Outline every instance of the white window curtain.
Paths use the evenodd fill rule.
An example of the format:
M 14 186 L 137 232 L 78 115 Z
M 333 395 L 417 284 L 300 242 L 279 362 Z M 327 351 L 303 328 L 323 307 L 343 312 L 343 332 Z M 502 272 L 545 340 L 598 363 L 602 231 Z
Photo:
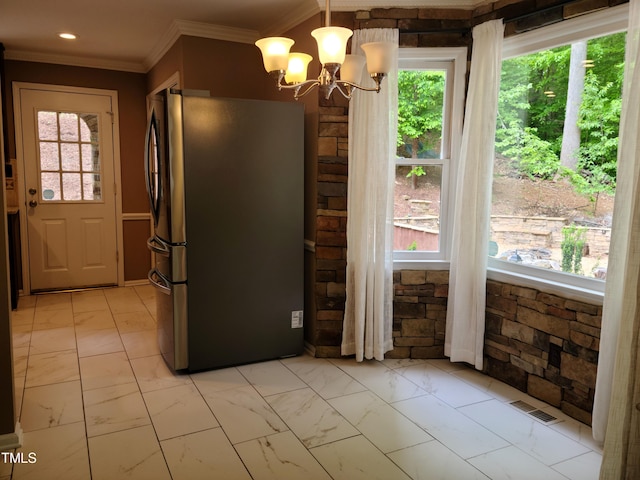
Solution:
M 445 355 L 449 356 L 451 361 L 464 361 L 482 370 L 483 362 L 486 293 L 486 272 L 487 268 L 495 132 L 498 94 L 500 81 L 504 27 L 502 20 L 493 20 L 476 26 L 473 30 L 473 46 L 460 157 L 457 176 L 454 214 L 445 341 Z
M 361 362 L 365 358 L 382 360 L 385 353 L 393 348 L 392 334 L 393 296 L 393 204 L 394 162 L 396 146 L 397 102 L 397 57 L 393 69 L 384 80 L 380 93 L 357 91 L 351 100 L 349 111 L 349 153 L 347 246 L 346 300 L 341 349 L 342 355 L 356 355 L 356 360 Z M 364 55 L 360 47 L 365 42 L 388 41 L 398 44 L 398 29 L 365 29 L 355 31 L 352 40 L 352 51 Z M 373 81 L 364 70 L 362 84 L 373 86 Z
M 619 141 L 617 183 L 603 313 L 602 326 L 593 416 L 593 434 L 596 439 L 605 443 L 600 479 L 640 479 L 640 347 L 639 342 L 640 318 L 640 88 L 640 0 L 631 0 L 626 48 L 625 71 Z

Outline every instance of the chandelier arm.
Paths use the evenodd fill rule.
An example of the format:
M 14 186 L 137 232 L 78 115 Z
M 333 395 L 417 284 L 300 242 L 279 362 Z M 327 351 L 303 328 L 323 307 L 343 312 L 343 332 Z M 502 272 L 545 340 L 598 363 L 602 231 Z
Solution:
M 297 99 L 302 97 L 308 94 L 315 87 L 319 86 L 320 82 L 316 80 L 308 80 L 308 81 L 297 84 L 292 87 L 297 87 L 295 91 L 294 98 Z M 308 87 L 301 93 L 299 93 L 301 87 L 306 86 L 308 85 Z
M 338 82 L 344 86 L 349 86 L 349 87 L 365 91 L 373 91 L 378 92 L 382 89 L 379 83 L 376 84 L 376 87 L 365 87 L 355 83 L 346 81 L 340 81 Z
M 306 85 L 311 85 L 310 89 L 311 88 L 315 85 L 312 84 L 316 84 L 320 83 L 316 80 L 306 80 L 306 81 L 289 85 L 287 84 L 282 84 L 280 81 L 278 84 L 278 89 L 293 89 L 298 90 L 302 87 Z
M 351 99 L 353 90 L 351 89 L 351 85 L 349 85 L 349 82 L 343 82 L 340 81 L 336 82 L 335 86 L 339 92 L 343 95 L 343 97 L 349 100 Z M 346 88 L 346 91 L 343 89 Z
M 366 92 L 380 92 L 381 86 L 382 78 L 377 77 L 372 75 L 371 77 L 376 84 L 376 87 L 365 87 L 356 83 L 346 81 L 342 80 L 339 81 L 342 85 L 351 87 L 352 88 L 357 88 L 358 90 L 362 90 Z
M 265 69 L 276 79 L 278 89 L 294 89 L 294 99 L 307 95 L 316 85 L 327 100 L 333 91 L 336 87 L 346 99 L 350 99 L 355 89 L 372 92 L 380 92 L 382 81 L 387 74 L 383 72 L 370 74 L 375 83 L 375 87 L 366 87 L 346 80 L 342 81 L 337 78 L 338 71 L 345 61 L 345 53 L 347 40 L 352 36 L 353 31 L 343 27 L 331 27 L 331 11 L 330 0 L 325 0 L 325 27 L 314 29 L 311 33 L 318 43 L 318 48 L 322 69 L 317 80 L 308 80 L 297 83 L 286 84 L 285 76 L 290 68 L 290 80 L 303 79 L 306 75 L 307 67 L 311 57 L 307 54 L 297 52 L 289 53 L 290 48 L 294 41 L 284 37 L 271 37 L 260 39 L 255 43 L 262 52 Z M 374 68 L 382 70 L 391 69 L 387 64 L 392 46 L 389 42 L 375 43 L 365 43 L 361 46 L 379 45 L 370 49 L 376 56 L 380 55 L 380 65 Z M 327 39 L 334 37 L 340 48 L 325 48 L 324 44 Z M 350 61 L 349 73 L 353 70 L 354 75 L 358 75 L 355 70 L 357 64 L 362 70 L 362 63 Z

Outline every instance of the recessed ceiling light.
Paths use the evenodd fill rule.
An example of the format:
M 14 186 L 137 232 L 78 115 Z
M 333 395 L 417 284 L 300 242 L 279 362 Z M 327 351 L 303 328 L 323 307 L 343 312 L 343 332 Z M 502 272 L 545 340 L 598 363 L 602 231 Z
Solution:
M 77 39 L 76 35 L 75 35 L 71 33 L 60 33 L 59 36 L 60 37 L 64 39 L 73 40 Z

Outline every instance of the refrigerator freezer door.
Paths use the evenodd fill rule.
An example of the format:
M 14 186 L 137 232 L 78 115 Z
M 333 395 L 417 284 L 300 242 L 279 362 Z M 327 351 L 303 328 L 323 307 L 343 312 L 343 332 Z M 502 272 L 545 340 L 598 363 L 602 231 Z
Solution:
M 152 268 L 148 276 L 149 280 L 156 290 L 156 313 L 158 340 L 161 353 L 167 364 L 174 370 L 186 369 L 188 365 L 188 332 L 187 303 L 187 284 L 173 284 Z
M 150 250 L 156 254 L 156 270 L 165 278 L 172 283 L 179 283 L 186 282 L 187 278 L 186 265 L 186 245 L 173 245 L 165 242 L 157 236 L 153 236 L 147 240 L 147 245 Z

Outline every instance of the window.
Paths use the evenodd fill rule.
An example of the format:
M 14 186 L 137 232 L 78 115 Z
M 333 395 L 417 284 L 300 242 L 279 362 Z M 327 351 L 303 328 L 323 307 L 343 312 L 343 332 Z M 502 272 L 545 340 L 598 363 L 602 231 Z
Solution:
M 466 48 L 401 48 L 399 54 L 398 91 L 398 125 L 394 209 L 394 260 L 397 268 L 411 268 L 416 262 L 433 261 L 448 261 L 448 248 L 451 228 L 448 216 L 452 210 L 451 185 L 461 136 L 464 83 L 466 68 Z
M 98 122 L 98 115 L 48 111 L 38 111 L 37 116 L 39 152 L 40 200 L 44 202 L 69 201 L 98 201 L 102 200 L 101 189 L 101 170 L 99 153 Z
M 624 64 L 625 29 L 627 24 L 626 8 L 614 8 L 603 12 L 581 17 L 532 32 L 505 39 L 496 133 L 496 156 L 493 182 L 490 251 L 489 267 L 568 287 L 600 292 L 604 291 L 615 188 L 618 132 Z

